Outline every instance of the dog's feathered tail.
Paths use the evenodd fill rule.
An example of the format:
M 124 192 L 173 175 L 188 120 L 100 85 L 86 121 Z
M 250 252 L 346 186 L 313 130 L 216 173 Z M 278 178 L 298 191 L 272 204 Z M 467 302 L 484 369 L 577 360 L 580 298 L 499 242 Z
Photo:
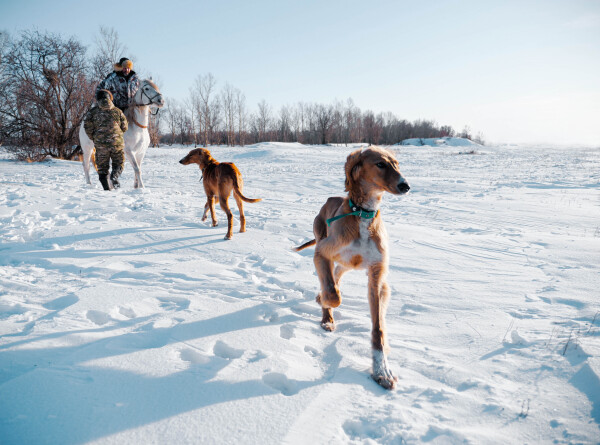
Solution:
M 234 193 L 241 199 L 245 202 L 250 203 L 254 203 L 262 201 L 262 199 L 253 199 L 245 197 L 242 193 L 240 185 L 243 184 L 241 177 L 241 174 L 237 168 L 232 164 L 232 166 L 234 169 L 235 173 L 233 177 L 233 185 Z
M 312 246 L 316 244 L 316 240 L 314 239 L 311 240 L 305 243 L 300 246 L 294 248 L 293 250 L 296 251 L 300 251 L 308 247 Z

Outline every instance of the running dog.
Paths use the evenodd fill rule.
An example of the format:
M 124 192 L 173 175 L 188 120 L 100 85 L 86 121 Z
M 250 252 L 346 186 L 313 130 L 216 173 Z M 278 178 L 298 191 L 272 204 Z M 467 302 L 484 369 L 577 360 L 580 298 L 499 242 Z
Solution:
M 198 164 L 202 172 L 202 180 L 207 199 L 202 220 L 205 221 L 210 210 L 213 227 L 218 225 L 215 213 L 214 204 L 215 196 L 218 200 L 221 208 L 227 215 L 228 229 L 225 238 L 227 240 L 232 238 L 233 216 L 228 204 L 228 199 L 232 191 L 239 210 L 240 218 L 240 232 L 246 232 L 246 221 L 243 209 L 243 201 L 250 203 L 255 203 L 261 201 L 261 199 L 252 199 L 245 197 L 242 193 L 243 185 L 243 181 L 241 173 L 233 163 L 227 162 L 220 163 L 213 158 L 208 150 L 204 148 L 199 148 L 191 151 L 182 159 L 179 162 L 184 165 L 188 165 L 193 163 Z
M 390 294 L 386 279 L 388 268 L 388 237 L 379 210 L 383 193 L 387 192 L 398 195 L 407 193 L 411 188 L 399 170 L 399 164 L 392 152 L 376 147 L 353 151 L 347 158 L 345 166 L 345 189 L 348 193 L 347 197 L 329 197 L 312 224 L 315 239 L 293 249 L 298 251 L 316 244 L 314 262 L 319 279 L 321 290 L 316 299 L 322 308 L 321 326 L 328 331 L 336 329 L 332 310 L 341 304 L 339 285 L 340 279 L 345 272 L 351 269 L 366 269 L 368 276 L 368 297 L 372 322 L 372 340 L 373 379 L 386 389 L 394 389 L 398 379 L 391 371 L 387 358 L 389 347 L 386 336 L 385 315 Z

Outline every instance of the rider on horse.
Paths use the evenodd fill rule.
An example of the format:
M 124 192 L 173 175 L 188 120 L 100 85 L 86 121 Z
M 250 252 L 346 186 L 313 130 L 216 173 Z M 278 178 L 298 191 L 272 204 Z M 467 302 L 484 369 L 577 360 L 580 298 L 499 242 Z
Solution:
M 130 104 L 140 86 L 140 81 L 136 73 L 132 70 L 133 66 L 132 61 L 127 58 L 123 57 L 118 63 L 114 64 L 114 71 L 107 76 L 104 80 L 100 82 L 96 89 L 96 93 L 102 90 L 107 90 L 111 92 L 114 98 L 114 105 L 124 112 Z

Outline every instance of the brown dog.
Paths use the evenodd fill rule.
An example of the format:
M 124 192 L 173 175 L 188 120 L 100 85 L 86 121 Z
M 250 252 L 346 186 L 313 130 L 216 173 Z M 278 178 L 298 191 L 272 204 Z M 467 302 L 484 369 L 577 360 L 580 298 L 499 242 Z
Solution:
M 246 232 L 246 222 L 243 207 L 243 202 L 253 203 L 261 201 L 261 199 L 249 199 L 242 194 L 243 185 L 243 181 L 241 173 L 233 163 L 228 162 L 220 163 L 213 158 L 208 150 L 203 148 L 198 148 L 189 152 L 188 155 L 179 161 L 182 165 L 188 165 L 192 163 L 198 164 L 202 172 L 202 180 L 207 199 L 203 216 L 201 221 L 205 221 L 209 210 L 211 215 L 213 227 L 218 225 L 215 215 L 214 202 L 215 196 L 219 201 L 220 207 L 227 214 L 228 228 L 225 239 L 232 239 L 233 216 L 228 204 L 228 199 L 232 191 L 239 210 L 240 218 L 240 232 Z
M 316 238 L 294 249 L 298 251 L 315 244 L 314 262 L 320 282 L 321 291 L 315 300 L 321 305 L 323 315 L 321 326 L 328 331 L 333 331 L 335 327 L 332 309 L 341 305 L 341 295 L 338 287 L 341 276 L 350 269 L 365 268 L 368 274 L 368 296 L 372 321 L 372 335 L 373 379 L 387 389 L 394 389 L 397 379 L 388 366 L 387 355 L 389 347 L 387 342 L 385 326 L 385 315 L 390 292 L 385 279 L 388 269 L 387 234 L 378 209 L 384 192 L 395 194 L 405 194 L 411 189 L 399 170 L 399 165 L 392 152 L 376 147 L 369 148 L 355 151 L 348 156 L 345 166 L 347 197 L 330 197 L 314 220 L 313 229 Z

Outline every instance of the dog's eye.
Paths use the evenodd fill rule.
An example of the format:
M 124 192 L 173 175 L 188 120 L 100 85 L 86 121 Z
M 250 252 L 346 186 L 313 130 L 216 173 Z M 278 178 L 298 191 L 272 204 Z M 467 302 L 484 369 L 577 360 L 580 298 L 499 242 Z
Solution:
M 379 162 L 375 165 L 379 168 L 382 169 L 386 167 L 386 164 L 383 162 Z

